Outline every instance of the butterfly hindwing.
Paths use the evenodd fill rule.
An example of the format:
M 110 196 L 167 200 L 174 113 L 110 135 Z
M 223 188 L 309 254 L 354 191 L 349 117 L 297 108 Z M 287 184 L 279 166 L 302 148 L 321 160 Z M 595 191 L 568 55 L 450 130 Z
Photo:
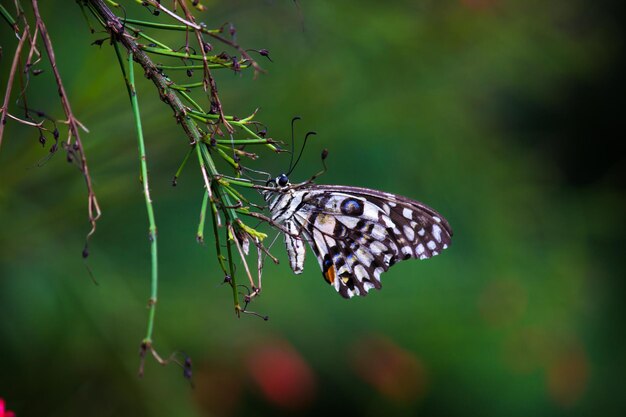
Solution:
M 301 213 L 296 213 L 293 220 L 300 225 L 302 235 L 314 252 L 320 265 L 324 279 L 336 289 L 342 296 L 349 298 L 356 294 L 366 294 L 372 287 L 380 288 L 380 282 L 372 279 L 372 275 L 367 270 L 364 265 L 372 265 L 367 260 L 371 255 L 357 244 L 351 234 L 351 229 L 345 229 L 348 233 L 342 236 L 335 236 L 328 233 L 331 228 L 339 224 L 333 216 L 325 215 L 308 218 Z
M 291 268 L 295 274 L 300 274 L 303 270 L 305 255 L 305 250 L 303 240 L 298 237 L 299 228 L 295 222 L 291 219 L 284 222 L 285 229 L 290 233 L 284 235 L 286 248 Z
M 381 289 L 380 275 L 398 261 L 413 258 L 424 259 L 437 255 L 450 244 L 452 232 L 446 220 L 432 209 L 418 202 L 400 196 L 362 188 L 341 186 L 310 185 L 289 191 L 290 196 L 280 195 L 274 199 L 273 219 L 284 222 L 288 230 L 301 237 L 285 236 L 291 267 L 297 273 L 302 271 L 304 255 L 302 240 L 306 240 L 316 255 L 325 280 L 343 296 L 349 298 L 355 295 L 365 296 L 371 288 Z

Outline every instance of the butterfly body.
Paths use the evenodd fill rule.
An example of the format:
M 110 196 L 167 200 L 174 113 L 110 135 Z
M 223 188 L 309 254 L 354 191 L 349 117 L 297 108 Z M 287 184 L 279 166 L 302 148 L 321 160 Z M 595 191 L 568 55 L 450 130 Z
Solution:
M 425 259 L 439 254 L 450 245 L 452 231 L 447 221 L 433 209 L 419 202 L 397 195 L 359 187 L 314 184 L 310 182 L 291 185 L 286 176 L 282 175 L 268 183 L 268 187 L 263 192 L 273 222 L 283 225 L 285 229 L 285 242 L 291 268 L 297 275 L 303 271 L 306 241 L 317 257 L 324 278 L 343 297 L 350 298 L 356 295 L 365 296 L 372 288 L 381 289 L 380 276 L 398 261 L 412 258 Z

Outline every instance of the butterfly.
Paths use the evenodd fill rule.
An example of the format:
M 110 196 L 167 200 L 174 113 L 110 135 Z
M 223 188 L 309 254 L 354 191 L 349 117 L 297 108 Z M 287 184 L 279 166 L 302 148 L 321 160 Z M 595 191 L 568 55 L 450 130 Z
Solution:
M 453 232 L 445 218 L 424 204 L 405 197 L 371 189 L 350 186 L 318 185 L 311 182 L 291 184 L 285 173 L 268 182 L 262 193 L 271 214 L 271 221 L 281 226 L 291 269 L 298 275 L 303 271 L 305 255 L 304 241 L 308 244 L 317 258 L 324 278 L 342 297 L 366 296 L 372 288 L 381 289 L 380 275 L 396 263 L 411 258 L 426 259 L 439 254 L 450 245 Z

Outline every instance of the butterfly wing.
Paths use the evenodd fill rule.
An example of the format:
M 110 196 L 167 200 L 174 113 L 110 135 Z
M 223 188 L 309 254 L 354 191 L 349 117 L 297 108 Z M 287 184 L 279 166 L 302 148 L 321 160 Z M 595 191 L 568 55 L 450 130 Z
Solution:
M 299 203 L 284 211 L 292 227 L 307 242 L 316 255 L 325 280 L 347 299 L 356 295 L 365 296 L 372 288 L 381 289 L 380 275 L 399 261 L 412 258 L 427 259 L 440 253 L 450 245 L 452 231 L 446 220 L 434 210 L 421 203 L 404 197 L 365 188 L 343 186 L 311 185 L 293 191 L 291 199 Z M 293 242 L 293 236 L 285 240 Z M 293 269 L 294 260 L 290 257 Z

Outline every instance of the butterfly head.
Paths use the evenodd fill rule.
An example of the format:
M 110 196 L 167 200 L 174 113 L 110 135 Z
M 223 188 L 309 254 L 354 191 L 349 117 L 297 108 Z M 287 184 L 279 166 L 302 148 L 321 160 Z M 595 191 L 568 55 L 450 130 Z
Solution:
M 282 189 L 289 187 L 292 184 L 290 184 L 288 176 L 283 173 L 274 179 L 270 179 L 267 183 L 267 186 L 270 187 Z
M 266 184 L 267 189 L 263 190 L 262 193 L 263 196 L 266 201 L 268 200 L 278 192 L 287 190 L 291 185 L 288 176 L 283 173 L 273 179 L 269 179 Z

